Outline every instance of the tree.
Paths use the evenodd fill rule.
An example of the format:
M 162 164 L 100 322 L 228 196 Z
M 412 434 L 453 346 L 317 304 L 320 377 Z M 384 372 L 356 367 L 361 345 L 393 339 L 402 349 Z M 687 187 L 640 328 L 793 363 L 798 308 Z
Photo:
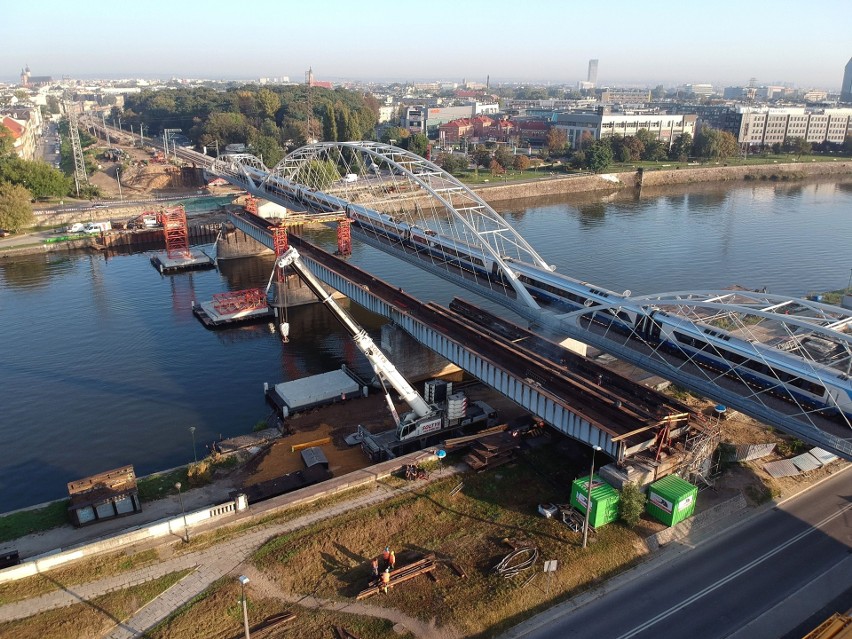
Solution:
M 528 169 L 530 165 L 530 158 L 526 155 L 520 154 L 514 156 L 513 165 L 513 169 L 520 171 L 524 171 Z
M 644 143 L 637 136 L 626 136 L 623 142 L 623 146 L 625 150 L 622 157 L 627 157 L 622 161 L 637 161 L 643 156 L 645 149 Z
M 338 128 L 334 108 L 331 104 L 326 104 L 325 111 L 323 118 L 323 137 L 325 141 L 334 141 L 338 140 Z
M 442 153 L 437 159 L 436 163 L 449 173 L 455 175 L 460 173 L 466 169 L 468 165 L 468 162 L 464 156 L 446 153 Z
M 501 175 L 505 173 L 505 169 L 496 159 L 492 159 L 489 166 L 492 176 L 497 175 Z
M 564 154 L 567 142 L 567 138 L 564 131 L 556 127 L 551 127 L 548 131 L 546 142 L 546 146 L 549 154 L 554 156 Z
M 27 189 L 22 186 L 0 180 L 0 227 L 17 232 L 20 228 L 34 224 L 34 216 L 30 201 L 31 195 Z
M 46 101 L 47 108 L 50 114 L 58 114 L 61 112 L 59 99 L 55 96 L 51 95 L 48 95 Z
M 507 169 L 513 167 L 514 157 L 507 145 L 500 145 L 494 152 L 494 158 L 500 165 L 503 169 Z
M 404 139 L 404 148 L 413 153 L 425 158 L 428 146 L 429 146 L 429 139 L 424 133 L 418 133 Z
M 739 145 L 732 134 L 706 126 L 700 128 L 695 137 L 693 148 L 695 155 L 704 158 L 713 159 L 717 159 L 739 155 Z
M 637 486 L 633 482 L 625 483 L 620 493 L 619 510 L 621 518 L 629 528 L 633 528 L 638 524 L 645 507 L 645 496 Z
M 492 152 L 483 145 L 477 145 L 468 153 L 477 167 L 489 167 L 492 157 Z
M 688 133 L 683 133 L 675 139 L 669 152 L 669 156 L 671 159 L 683 162 L 687 160 L 692 149 L 693 141 L 692 136 Z
M 801 137 L 795 137 L 785 140 L 784 149 L 787 153 L 791 153 L 799 155 L 806 155 L 812 153 L 813 149 L 813 145 Z
M 268 167 L 274 167 L 285 155 L 284 151 L 280 146 L 276 138 L 270 136 L 260 135 L 255 137 L 252 143 L 252 150 L 254 155 L 261 157 L 264 163 Z
M 14 137 L 12 133 L 8 128 L 1 124 L 0 125 L 0 157 L 7 155 L 12 153 L 14 148 Z
M 72 184 L 71 179 L 45 162 L 23 160 L 13 155 L 0 159 L 0 180 L 25 187 L 31 194 L 30 198 L 38 198 L 52 196 L 63 196 L 69 194 Z
M 589 168 L 596 173 L 602 172 L 612 163 L 613 157 L 612 149 L 608 140 L 604 139 L 595 141 L 586 153 L 586 160 Z
M 275 118 L 277 112 L 281 105 L 281 101 L 278 95 L 266 88 L 261 88 L 258 92 L 256 96 L 259 111 L 262 117 L 271 118 L 269 119 Z
M 337 169 L 334 162 L 327 160 L 318 160 L 314 159 L 301 166 L 297 172 L 295 177 L 295 181 L 317 190 L 325 190 L 334 182 L 340 179 L 340 174 Z
M 390 144 L 391 140 L 395 140 L 395 145 L 400 145 L 404 139 L 410 137 L 410 132 L 406 129 L 399 127 L 393 126 L 385 129 L 384 130 L 381 135 L 381 141 L 386 144 Z

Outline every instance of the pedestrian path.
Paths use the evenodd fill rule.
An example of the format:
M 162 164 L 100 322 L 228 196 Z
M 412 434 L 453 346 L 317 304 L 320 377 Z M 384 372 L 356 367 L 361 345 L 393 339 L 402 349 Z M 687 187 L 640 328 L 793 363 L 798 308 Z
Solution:
M 85 584 L 65 587 L 50 593 L 22 601 L 0 606 L 0 622 L 26 618 L 38 613 L 87 601 L 107 593 L 127 588 L 180 570 L 193 569 L 191 573 L 145 606 L 129 619 L 120 623 L 105 636 L 111 639 L 125 639 L 139 636 L 198 595 L 219 578 L 235 571 L 259 547 L 268 539 L 356 509 L 372 506 L 395 496 L 415 490 L 424 483 L 420 481 L 395 488 L 377 482 L 375 489 L 281 523 L 263 526 L 240 534 L 234 538 L 196 552 L 175 555 L 156 564 Z M 455 469 L 444 469 L 443 475 L 449 475 Z

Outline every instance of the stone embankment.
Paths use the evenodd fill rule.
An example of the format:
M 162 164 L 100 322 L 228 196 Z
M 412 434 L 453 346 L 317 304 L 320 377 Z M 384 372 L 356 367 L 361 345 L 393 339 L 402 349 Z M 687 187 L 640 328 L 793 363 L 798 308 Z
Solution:
M 474 187 L 474 191 L 489 203 L 519 199 L 600 191 L 609 192 L 629 188 L 640 188 L 683 184 L 759 180 L 776 180 L 785 181 L 826 176 L 852 174 L 852 160 L 832 162 L 795 163 L 742 166 L 717 166 L 620 172 L 607 174 L 555 177 L 537 180 L 481 185 Z

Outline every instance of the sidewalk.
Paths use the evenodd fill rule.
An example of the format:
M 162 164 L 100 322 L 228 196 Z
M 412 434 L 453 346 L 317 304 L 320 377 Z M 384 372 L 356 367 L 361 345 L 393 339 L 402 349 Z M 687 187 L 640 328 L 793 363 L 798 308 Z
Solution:
M 0 606 L 0 622 L 25 618 L 44 611 L 79 603 L 112 591 L 129 587 L 175 571 L 196 567 L 193 572 L 139 611 L 130 619 L 117 626 L 108 636 L 112 639 L 120 639 L 138 636 L 202 592 L 214 581 L 233 571 L 269 538 L 360 508 L 374 505 L 398 495 L 415 490 L 424 484 L 423 480 L 392 489 L 386 485 L 376 484 L 376 490 L 343 500 L 324 509 L 312 512 L 283 523 L 263 526 L 207 549 L 170 558 L 157 564 L 105 579 L 66 588 L 24 601 Z M 435 474 L 430 481 L 458 472 L 456 468 L 444 468 L 441 475 Z

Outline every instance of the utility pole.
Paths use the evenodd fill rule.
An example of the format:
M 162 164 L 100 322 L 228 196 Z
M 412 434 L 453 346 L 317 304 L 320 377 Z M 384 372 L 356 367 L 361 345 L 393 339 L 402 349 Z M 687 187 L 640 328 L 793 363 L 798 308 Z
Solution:
M 105 114 L 103 111 L 101 112 L 102 118 L 103 128 L 107 143 L 108 147 L 111 147 L 111 143 L 105 120 Z
M 140 121 L 139 129 L 140 141 L 140 145 L 144 146 L 144 141 L 143 126 L 144 126 Z

